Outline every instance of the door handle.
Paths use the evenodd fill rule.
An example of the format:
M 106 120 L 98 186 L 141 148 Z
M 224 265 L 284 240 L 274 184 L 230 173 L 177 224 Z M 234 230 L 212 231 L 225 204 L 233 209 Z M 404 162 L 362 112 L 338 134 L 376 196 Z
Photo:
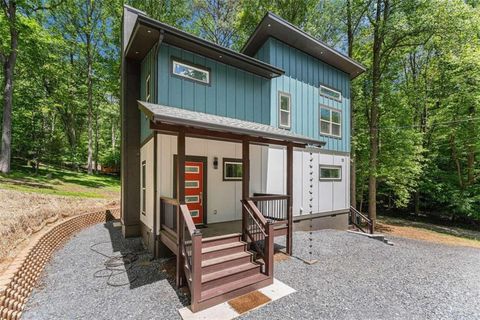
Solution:
M 200 196 L 199 197 L 200 201 L 200 205 L 202 205 L 203 201 L 203 192 L 200 192 Z

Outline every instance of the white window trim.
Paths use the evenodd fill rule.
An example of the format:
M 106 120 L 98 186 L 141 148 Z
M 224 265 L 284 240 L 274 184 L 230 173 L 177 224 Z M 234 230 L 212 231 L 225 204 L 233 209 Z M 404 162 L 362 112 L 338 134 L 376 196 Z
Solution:
M 291 117 L 292 113 L 291 112 L 292 106 L 291 95 L 288 93 L 279 91 L 278 94 L 278 124 L 279 128 L 286 129 L 291 129 Z M 290 110 L 286 111 L 281 109 L 281 100 L 282 96 L 288 98 L 289 103 L 288 108 Z M 281 123 L 281 113 L 284 112 L 288 113 L 288 125 L 285 125 Z
M 320 164 L 319 167 L 319 180 L 322 181 L 341 181 L 342 179 L 343 174 L 342 170 L 342 166 L 332 165 L 324 165 Z M 322 178 L 321 175 L 321 169 L 334 169 L 339 170 L 339 178 Z
M 341 110 L 332 108 L 324 105 L 320 105 L 319 112 L 319 131 L 320 135 L 328 136 L 338 138 L 342 138 L 342 132 L 343 126 L 342 122 L 343 118 L 343 114 Z M 330 113 L 330 119 L 329 121 L 321 119 L 321 115 L 322 109 L 328 110 Z M 329 126 L 329 133 L 325 133 L 321 131 L 321 121 L 328 122 Z M 332 119 L 332 112 L 336 112 L 339 113 L 340 117 L 340 123 L 333 122 Z M 335 124 L 340 126 L 340 131 L 339 129 L 340 134 L 338 135 L 333 134 L 332 125 L 333 124 Z
M 226 171 L 227 164 L 240 165 L 242 166 L 242 171 L 243 169 L 243 162 L 239 161 L 224 161 L 223 164 L 223 180 L 226 181 L 241 181 L 242 179 L 242 177 L 227 177 L 226 175 L 227 169 Z
M 146 79 L 145 84 L 145 92 L 146 102 L 151 102 L 150 99 L 151 95 L 149 94 L 151 93 L 150 90 L 150 74 L 149 74 Z
M 343 98 L 341 91 L 336 90 L 330 87 L 324 85 L 320 85 L 319 88 L 319 94 L 324 97 L 340 102 L 342 102 L 342 96 Z M 336 98 L 326 94 L 322 93 L 322 89 L 324 89 L 332 91 L 339 94 L 339 98 Z
M 172 73 L 177 76 L 197 82 L 209 85 L 210 83 L 210 71 L 206 69 L 200 68 L 187 63 L 181 62 L 175 59 L 172 59 Z M 202 72 L 206 73 L 207 76 L 205 82 L 204 80 L 200 80 L 183 74 L 176 73 L 175 70 L 175 66 L 176 64 Z

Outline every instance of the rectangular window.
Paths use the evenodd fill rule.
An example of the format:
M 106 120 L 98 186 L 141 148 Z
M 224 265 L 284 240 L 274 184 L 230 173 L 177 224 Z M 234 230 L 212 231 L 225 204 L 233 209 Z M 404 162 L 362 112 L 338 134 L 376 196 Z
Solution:
M 199 210 L 190 210 L 190 213 L 193 219 L 194 218 L 199 217 Z
M 279 127 L 281 128 L 290 129 L 291 127 L 291 98 L 290 94 L 279 92 L 278 96 L 279 114 Z
M 185 172 L 188 173 L 199 173 L 199 167 L 197 166 L 185 166 Z
M 223 180 L 226 181 L 241 181 L 242 179 L 242 170 L 243 166 L 242 161 L 241 159 L 232 159 L 224 158 L 223 161 Z
M 195 180 L 189 180 L 185 181 L 185 188 L 199 188 L 199 181 Z
M 205 84 L 210 84 L 210 73 L 207 69 L 195 66 L 182 62 L 176 60 L 172 60 L 172 70 L 173 74 L 188 79 Z
M 148 75 L 145 82 L 145 96 L 146 102 L 150 102 L 150 75 Z
M 338 91 L 323 85 L 320 85 L 319 90 L 320 95 L 340 102 L 342 101 L 342 96 L 341 92 Z
M 341 137 L 341 111 L 332 109 L 324 106 L 320 106 L 320 133 L 326 135 L 337 137 Z
M 185 203 L 199 203 L 199 196 L 185 196 Z
M 146 161 L 142 161 L 141 170 L 141 212 L 144 216 L 146 213 Z
M 342 170 L 341 166 L 328 166 L 320 165 L 319 169 L 320 173 L 319 176 L 321 181 L 322 180 L 334 180 L 338 181 L 342 180 Z

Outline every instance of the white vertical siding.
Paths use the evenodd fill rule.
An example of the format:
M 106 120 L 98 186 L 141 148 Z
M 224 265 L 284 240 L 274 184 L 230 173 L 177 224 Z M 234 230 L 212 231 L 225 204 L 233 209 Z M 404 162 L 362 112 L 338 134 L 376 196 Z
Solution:
M 204 139 L 186 138 L 186 151 L 187 155 L 207 157 L 207 222 L 211 223 L 235 220 L 241 219 L 241 181 L 223 181 L 223 158 L 242 158 L 241 143 L 226 142 Z M 349 208 L 349 157 L 345 155 L 339 155 L 320 153 L 316 152 L 312 154 L 313 159 L 312 163 L 313 177 L 312 186 L 313 194 L 312 213 L 335 211 Z M 250 193 L 265 193 L 286 194 L 286 152 L 285 148 L 253 145 L 250 148 L 251 161 L 250 182 Z M 294 161 L 293 166 L 294 175 L 293 184 L 293 212 L 294 216 L 307 214 L 311 211 L 309 207 L 310 175 L 310 152 L 295 148 L 293 157 Z M 173 197 L 173 158 L 177 151 L 176 136 L 158 135 L 158 163 L 157 178 L 159 196 Z M 342 166 L 342 181 L 319 181 L 319 164 Z M 148 156 L 151 160 L 147 162 L 147 170 L 154 170 L 149 163 L 153 163 L 153 143 L 149 142 L 142 149 L 141 153 L 142 159 Z M 153 225 L 153 187 L 147 190 L 148 195 L 147 206 L 151 206 L 151 213 L 141 219 L 148 222 L 149 226 Z M 218 169 L 213 168 L 213 158 L 218 156 Z
M 242 185 L 241 181 L 223 181 L 223 158 L 242 158 L 242 147 L 240 143 L 226 142 L 206 139 L 190 138 L 186 138 L 186 155 L 207 157 L 207 219 L 208 223 L 228 221 L 241 219 L 241 202 Z M 173 167 L 173 162 L 174 156 L 177 152 L 177 140 L 175 136 L 163 135 L 159 135 L 159 146 L 158 150 L 159 160 L 159 178 L 158 183 L 160 196 L 173 197 L 173 182 L 174 176 Z M 251 192 L 264 192 L 264 186 L 266 182 L 263 168 L 266 167 L 266 158 L 260 146 L 251 146 Z M 218 169 L 213 169 L 213 161 L 214 157 L 218 157 Z

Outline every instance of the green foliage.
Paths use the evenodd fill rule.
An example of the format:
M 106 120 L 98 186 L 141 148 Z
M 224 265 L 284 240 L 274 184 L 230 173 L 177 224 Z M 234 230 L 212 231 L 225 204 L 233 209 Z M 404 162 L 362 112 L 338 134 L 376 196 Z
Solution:
M 338 49 L 349 53 L 367 67 L 367 72 L 352 82 L 352 101 L 355 130 L 352 143 L 356 158 L 357 198 L 364 210 L 367 201 L 369 173 L 376 174 L 379 201 L 393 207 L 431 211 L 480 219 L 480 8 L 477 1 L 411 0 L 381 0 L 382 4 L 390 4 L 389 17 L 378 26 L 384 37 L 381 59 L 378 128 L 379 148 L 376 172 L 370 168 L 370 107 L 372 102 L 373 36 L 377 1 L 347 0 L 244 0 L 240 1 L 212 0 L 147 1 L 129 0 L 128 4 L 144 11 L 153 18 L 229 47 L 240 50 L 266 12 L 271 11 Z M 13 155 L 18 159 L 47 163 L 67 164 L 79 168 L 85 166 L 87 159 L 88 133 L 87 34 L 92 44 L 94 153 L 103 166 L 118 166 L 120 139 L 119 91 L 120 57 L 119 47 L 122 9 L 121 1 L 92 1 L 88 3 L 95 8 L 91 16 L 85 1 L 67 0 L 59 2 L 41 1 L 46 7 L 57 4 L 48 10 L 32 10 L 34 2 L 22 2 L 18 21 L 19 39 L 18 60 L 15 73 L 13 120 Z M 0 16 L 0 53 L 9 53 L 9 26 L 3 12 Z M 30 169 L 21 168 L 26 180 Z M 349 13 L 351 20 L 349 37 Z

